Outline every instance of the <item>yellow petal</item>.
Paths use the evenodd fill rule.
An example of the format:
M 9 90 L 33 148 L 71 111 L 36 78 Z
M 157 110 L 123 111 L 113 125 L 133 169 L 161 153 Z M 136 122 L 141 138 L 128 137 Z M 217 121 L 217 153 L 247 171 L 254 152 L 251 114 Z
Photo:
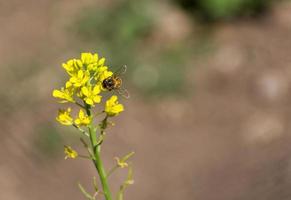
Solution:
M 111 102 L 116 102 L 118 98 L 116 95 L 114 95 L 108 100 Z
M 93 55 L 92 62 L 94 62 L 94 63 L 98 61 L 98 54 L 97 53 Z
M 96 103 L 100 103 L 101 101 L 101 96 L 97 95 L 99 96 L 94 96 L 94 102 Z
M 53 93 L 53 97 L 60 98 L 62 98 L 64 95 L 64 93 L 59 90 L 54 90 Z
M 81 119 L 85 117 L 85 115 L 82 109 L 79 111 L 79 118 Z
M 76 83 L 78 81 L 76 77 L 71 77 L 69 81 L 72 83 Z
M 81 59 L 84 64 L 88 64 L 88 60 L 90 59 L 89 56 L 90 58 L 90 53 L 81 53 Z
M 82 92 L 85 96 L 89 96 L 89 91 L 87 87 L 82 87 L 81 92 L 82 90 Z
M 98 65 L 103 66 L 105 62 L 105 58 L 101 58 L 98 63 Z
M 83 64 L 81 60 L 77 59 L 75 63 L 77 64 L 75 65 L 79 67 L 77 68 L 82 68 L 83 66 Z
M 96 85 L 93 90 L 93 94 L 95 95 L 99 94 L 101 90 L 100 89 L 100 85 Z
M 73 84 L 69 81 L 67 81 L 66 84 L 66 88 L 70 88 L 72 85 Z
M 75 124 L 79 125 L 81 123 L 80 119 L 76 119 L 75 122 Z
M 88 98 L 86 98 L 85 101 L 88 105 L 93 105 L 94 103 L 92 99 Z
M 78 73 L 78 75 L 77 75 L 79 79 L 82 79 L 84 75 L 83 71 L 81 70 L 79 70 Z
M 119 112 L 125 111 L 124 110 L 124 108 L 122 104 L 119 104 L 115 106 L 115 110 Z

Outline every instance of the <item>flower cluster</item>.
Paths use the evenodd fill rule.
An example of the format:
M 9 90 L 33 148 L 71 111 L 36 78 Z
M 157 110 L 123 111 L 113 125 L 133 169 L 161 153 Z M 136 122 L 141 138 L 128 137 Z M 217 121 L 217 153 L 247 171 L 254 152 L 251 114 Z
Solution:
M 107 90 L 101 86 L 105 79 L 113 75 L 113 72 L 108 69 L 108 66 L 105 65 L 105 58 L 97 56 L 99 54 L 82 53 L 80 58 L 75 59 L 71 59 L 61 65 L 63 66 L 69 77 L 64 86 L 59 89 L 55 89 L 53 92 L 53 97 L 57 98 L 60 103 L 74 103 L 80 106 L 79 113 L 75 120 L 71 115 L 71 108 L 64 109 L 60 109 L 56 120 L 62 124 L 67 126 L 72 125 L 79 127 L 82 126 L 88 126 L 94 118 L 86 113 L 86 108 L 93 108 L 96 104 L 100 104 L 102 101 L 102 93 L 107 92 Z M 123 105 L 118 103 L 118 97 L 114 95 L 105 102 L 105 108 L 101 111 L 105 112 L 108 117 L 112 117 L 117 115 L 124 110 Z
M 69 159 L 84 158 L 93 161 L 95 167 L 99 175 L 102 191 L 98 189 L 96 181 L 94 177 L 94 186 L 95 192 L 92 194 L 88 193 L 80 183 L 78 186 L 87 199 L 95 200 L 99 194 L 104 195 L 105 200 L 112 200 L 110 189 L 108 182 L 108 177 L 118 168 L 128 168 L 128 175 L 126 179 L 122 184 L 117 194 L 117 199 L 122 200 L 124 191 L 128 185 L 133 184 L 131 163 L 126 161 L 134 154 L 134 151 L 121 158 L 116 157 L 116 165 L 110 170 L 105 170 L 100 158 L 101 149 L 105 136 L 105 132 L 108 126 L 114 124 L 109 119 L 118 115 L 124 110 L 123 105 L 119 103 L 117 95 L 111 95 L 108 99 L 104 100 L 104 93 L 109 93 L 115 89 L 120 89 L 122 80 L 105 65 L 105 58 L 99 57 L 98 54 L 82 53 L 80 58 L 71 59 L 62 65 L 69 77 L 62 88 L 53 90 L 52 96 L 59 100 L 60 103 L 65 103 L 74 104 L 79 108 L 74 113 L 72 107 L 67 107 L 59 110 L 56 120 L 63 125 L 72 126 L 82 133 L 80 140 L 87 151 L 87 155 L 79 153 L 70 146 L 64 145 L 65 159 Z M 128 97 L 128 93 L 124 90 L 124 95 Z M 117 91 L 122 95 L 121 90 Z M 101 104 L 105 106 L 100 106 Z

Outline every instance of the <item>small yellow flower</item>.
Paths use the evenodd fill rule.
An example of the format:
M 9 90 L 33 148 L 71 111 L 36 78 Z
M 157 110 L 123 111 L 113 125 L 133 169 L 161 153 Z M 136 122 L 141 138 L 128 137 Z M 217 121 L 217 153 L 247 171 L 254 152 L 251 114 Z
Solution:
M 89 71 L 87 71 L 79 70 L 78 73 L 72 76 L 69 81 L 74 87 L 78 88 L 86 84 L 90 78 L 90 74 Z
M 97 63 L 98 61 L 98 54 L 86 53 L 81 53 L 81 60 L 83 64 L 88 65 L 93 63 Z
M 98 54 L 85 53 L 81 53 L 81 59 L 82 63 L 87 67 L 84 67 L 88 70 L 96 70 L 98 66 Z
M 67 125 L 68 126 L 73 124 L 73 118 L 71 116 L 71 108 L 66 109 L 68 110 L 60 109 L 59 108 L 58 116 L 56 118 L 57 121 L 64 125 Z
M 65 69 L 70 76 L 76 75 L 78 71 L 82 69 L 83 65 L 84 64 L 80 61 L 82 60 L 76 59 L 71 59 L 66 62 L 68 63 L 63 63 L 62 65 L 64 69 Z
M 66 146 L 65 144 L 64 148 L 64 152 L 66 156 L 65 155 L 65 159 L 71 158 L 74 159 L 78 157 L 78 153 L 73 149 L 69 146 Z
M 105 58 L 100 58 L 100 60 L 98 54 L 84 53 L 82 53 L 81 56 L 81 60 L 84 65 L 85 65 L 87 70 L 92 71 L 96 71 L 97 69 L 98 68 L 103 66 L 105 62 Z
M 78 117 L 75 121 L 76 125 L 79 126 L 85 126 L 91 123 L 91 118 L 89 116 L 85 115 L 84 111 L 81 109 L 80 110 L 78 116 Z
M 96 103 L 100 103 L 101 101 L 101 96 L 99 94 L 101 91 L 100 87 L 102 86 L 99 85 L 97 85 L 93 87 L 91 86 L 86 86 L 82 87 L 81 91 L 81 95 L 85 96 L 83 97 L 85 102 L 89 105 L 93 106 L 95 102 Z
M 118 103 L 118 97 L 115 95 L 113 95 L 110 99 L 106 101 L 105 108 L 105 112 L 106 112 L 108 116 L 113 117 L 111 116 L 115 116 L 117 115 L 124 110 L 124 109 L 123 105 Z
M 73 88 L 66 88 L 66 89 L 62 87 L 60 90 L 53 90 L 53 97 L 61 99 L 60 103 L 73 102 L 75 102 L 73 98 L 74 91 Z

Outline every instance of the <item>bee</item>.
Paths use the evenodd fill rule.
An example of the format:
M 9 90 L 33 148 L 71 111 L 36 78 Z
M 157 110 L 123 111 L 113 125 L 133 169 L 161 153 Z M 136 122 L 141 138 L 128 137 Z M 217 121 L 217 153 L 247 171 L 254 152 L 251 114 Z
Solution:
M 103 80 L 102 85 L 102 87 L 108 90 L 109 91 L 115 91 L 119 93 L 122 96 L 128 99 L 129 98 L 129 94 L 127 90 L 123 88 L 122 87 L 122 78 L 121 80 L 120 75 L 124 74 L 126 72 L 127 68 L 127 66 L 125 65 L 121 67 L 118 70 L 113 73 L 113 75 Z

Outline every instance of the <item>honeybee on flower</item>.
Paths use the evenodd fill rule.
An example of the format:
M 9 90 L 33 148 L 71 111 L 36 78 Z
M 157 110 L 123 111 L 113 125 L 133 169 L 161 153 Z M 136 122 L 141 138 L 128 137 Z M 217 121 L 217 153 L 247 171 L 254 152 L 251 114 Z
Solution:
M 124 65 L 115 72 L 110 76 L 104 79 L 102 83 L 102 87 L 108 90 L 108 91 L 112 91 L 112 90 L 116 91 L 122 96 L 128 99 L 130 97 L 129 93 L 126 89 L 122 88 L 122 80 L 120 76 L 121 75 L 125 73 L 127 69 L 127 67 L 128 66 Z
M 105 58 L 101 57 L 101 59 L 98 54 L 82 53 L 80 58 L 69 59 L 66 63 L 63 63 L 63 67 L 66 71 L 69 76 L 69 78 L 64 87 L 59 90 L 53 90 L 53 96 L 59 99 L 63 103 L 70 102 L 75 103 L 78 96 L 81 100 L 86 102 L 89 105 L 94 107 L 94 104 L 97 104 L 101 102 L 102 92 L 111 91 L 116 91 L 120 95 L 126 98 L 129 98 L 129 94 L 127 90 L 122 87 L 122 80 L 120 76 L 126 72 L 127 66 L 125 65 L 114 72 L 113 72 L 107 68 L 109 67 L 105 65 Z

